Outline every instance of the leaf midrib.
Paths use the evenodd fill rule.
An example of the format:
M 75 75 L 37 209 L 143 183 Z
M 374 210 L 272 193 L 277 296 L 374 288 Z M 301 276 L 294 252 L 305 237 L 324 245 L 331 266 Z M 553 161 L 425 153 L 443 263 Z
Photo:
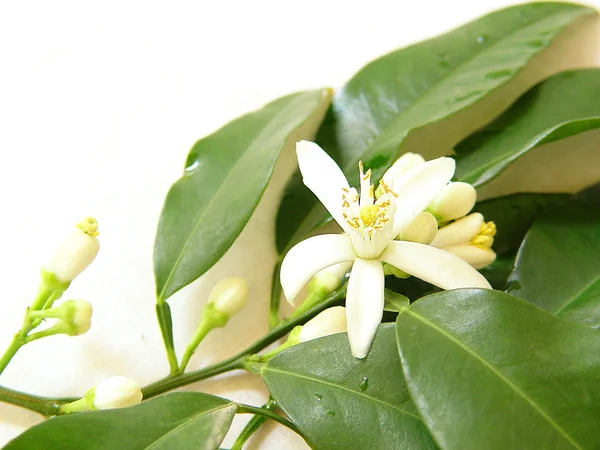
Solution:
M 436 88 L 447 78 L 465 65 L 469 63 L 486 51 L 496 46 L 509 37 L 513 37 L 516 34 L 552 17 L 564 14 L 566 11 L 561 11 L 533 20 L 513 33 L 503 36 L 493 43 L 471 56 L 467 58 L 455 67 L 450 70 L 424 90 L 415 101 L 410 104 L 388 122 L 382 129 L 373 142 L 361 151 L 360 155 L 366 154 L 377 142 L 382 133 L 407 112 L 411 110 L 425 98 L 432 90 Z M 309 219 L 316 207 L 316 202 L 300 223 L 296 230 L 301 230 L 305 222 Z M 404 131 L 406 137 L 416 129 L 424 126 L 432 121 L 430 121 Z M 514 75 L 496 87 L 502 86 L 510 81 L 524 69 L 523 65 Z M 354 161 L 346 166 L 343 171 L 345 176 L 349 170 L 356 166 L 356 162 Z M 291 244 L 297 240 L 295 232 L 285 249 L 289 249 Z M 532 55 L 529 60 L 547 49 L 547 46 L 545 49 Z M 454 112 L 460 111 L 471 105 L 470 104 Z M 488 91 L 482 97 L 487 95 L 492 91 Z M 564 30 L 564 26 L 558 33 L 559 34 Z M 554 40 L 557 36 L 556 34 L 552 39 Z M 403 140 L 398 147 L 399 149 L 402 144 Z M 568 23 L 565 27 L 570 25 Z M 436 121 L 441 119 L 439 117 Z
M 552 315 L 559 315 L 564 309 L 578 300 L 584 292 L 588 290 L 592 286 L 600 281 L 600 273 L 593 277 L 589 282 L 584 285 L 584 287 L 577 292 L 568 300 L 559 307 Z
M 184 421 L 180 423 L 165 434 L 163 434 L 160 438 L 156 440 L 152 443 L 144 448 L 146 450 L 152 449 L 154 447 L 159 443 L 188 424 L 201 417 L 206 415 L 211 414 L 223 409 L 230 408 L 235 403 L 230 403 L 200 412 L 192 416 Z
M 216 191 L 194 225 L 177 257 L 158 297 L 159 299 L 164 300 L 165 293 L 170 284 L 172 279 L 184 256 L 202 220 L 206 215 L 209 210 L 216 201 L 220 192 L 224 190 L 223 186 L 228 182 L 235 168 L 239 166 L 240 162 L 243 158 L 239 158 L 231 167 Z M 249 149 L 253 147 L 255 143 L 263 134 L 275 117 L 282 115 L 282 113 L 287 111 L 291 106 L 295 105 L 301 95 L 293 100 L 262 127 L 252 140 L 244 155 L 248 153 Z M 273 168 L 270 172 L 267 178 L 267 184 L 271 177 L 275 166 L 275 163 L 289 136 L 284 139 L 284 143 L 280 146 L 278 154 L 273 163 Z M 258 200 L 251 212 L 257 207 Z M 177 181 L 178 184 L 185 176 Z
M 509 379 L 484 358 L 472 349 L 464 344 L 454 336 L 429 320 L 410 309 L 406 308 L 403 312 L 415 318 L 439 333 L 455 344 L 478 361 L 495 375 L 510 388 L 523 399 L 555 429 L 562 436 L 577 449 L 582 450 L 584 449 L 531 398 Z
M 311 377 L 307 375 L 293 372 L 290 372 L 266 366 L 263 372 L 271 372 L 289 376 L 325 385 L 337 389 L 348 392 L 356 396 L 365 398 L 383 405 L 389 408 L 396 410 L 402 414 L 406 415 L 421 422 L 421 418 L 397 406 L 377 398 L 369 396 L 361 392 L 358 392 L 341 385 L 336 384 L 319 378 Z

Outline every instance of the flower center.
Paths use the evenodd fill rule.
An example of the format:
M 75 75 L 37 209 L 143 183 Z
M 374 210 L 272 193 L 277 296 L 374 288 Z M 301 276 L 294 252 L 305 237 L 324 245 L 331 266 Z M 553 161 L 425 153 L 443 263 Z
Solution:
M 378 219 L 378 216 L 380 211 L 378 207 L 374 205 L 370 205 L 364 206 L 360 209 L 360 217 L 362 222 L 365 227 L 374 227 Z

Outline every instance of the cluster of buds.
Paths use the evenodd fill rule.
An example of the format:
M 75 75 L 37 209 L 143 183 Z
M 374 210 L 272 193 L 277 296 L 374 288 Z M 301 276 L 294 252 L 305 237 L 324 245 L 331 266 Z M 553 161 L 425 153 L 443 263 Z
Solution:
M 417 215 L 396 239 L 431 245 L 457 255 L 477 269 L 484 268 L 495 261 L 496 255 L 492 249 L 496 228 L 494 222 L 485 222 L 484 217 L 479 213 L 469 214 L 475 205 L 477 196 L 475 188 L 468 183 L 460 182 L 450 182 L 429 205 L 425 211 Z M 388 172 L 398 176 L 426 162 L 420 155 L 408 153 L 398 159 Z M 385 265 L 386 274 L 392 274 L 400 278 L 405 278 L 409 275 L 390 266 Z

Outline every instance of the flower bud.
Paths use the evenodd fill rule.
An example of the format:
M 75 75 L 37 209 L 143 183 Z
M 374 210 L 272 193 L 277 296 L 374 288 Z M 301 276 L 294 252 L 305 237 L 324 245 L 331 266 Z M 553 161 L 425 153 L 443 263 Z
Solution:
M 431 244 L 433 246 L 455 254 L 470 264 L 477 269 L 483 268 L 494 262 L 496 257 L 495 252 L 491 249 L 496 231 L 496 227 L 494 222 L 485 222 L 483 216 L 479 213 L 473 213 L 440 229 Z
M 229 318 L 239 312 L 246 303 L 248 296 L 248 286 L 245 279 L 237 277 L 230 277 L 222 280 L 217 283 L 209 295 L 208 303 L 214 306 L 215 310 L 228 316 Z
M 476 191 L 474 187 L 467 183 L 461 182 L 454 182 L 448 184 L 432 202 L 427 209 L 444 222 L 446 222 L 463 217 L 469 213 L 474 206 L 476 201 Z
M 88 402 L 92 405 L 92 409 L 97 409 L 101 410 L 127 407 L 139 404 L 142 400 L 143 395 L 140 386 L 136 381 L 126 377 L 121 376 L 117 376 L 106 379 L 93 388 L 88 391 L 85 396 Z
M 92 306 L 89 302 L 82 300 L 69 300 L 64 303 L 58 308 L 62 313 L 60 319 L 63 324 L 67 325 L 67 335 L 74 336 L 83 334 L 89 330 L 91 326 Z
M 346 315 L 346 311 L 345 307 L 339 306 L 326 309 L 302 326 L 298 334 L 298 342 L 304 342 L 333 334 L 347 331 Z
M 95 258 L 99 251 L 98 232 L 98 224 L 96 220 L 92 218 L 84 218 L 77 226 L 66 241 L 59 247 L 50 260 L 43 268 L 44 271 L 53 275 L 60 283 L 69 283 L 74 279 L 90 265 Z
M 435 217 L 430 212 L 421 212 L 415 216 L 412 220 L 399 234 L 398 239 L 405 241 L 415 242 L 429 245 L 435 237 L 438 230 L 438 223 Z
M 311 280 L 308 285 L 309 295 L 313 294 L 324 297 L 332 293 L 342 285 L 346 277 L 352 266 L 352 262 L 342 262 L 344 263 L 335 264 L 318 272 Z

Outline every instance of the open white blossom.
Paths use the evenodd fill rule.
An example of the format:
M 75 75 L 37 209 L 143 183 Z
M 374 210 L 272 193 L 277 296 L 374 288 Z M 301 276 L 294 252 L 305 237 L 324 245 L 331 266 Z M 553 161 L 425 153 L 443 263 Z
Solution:
M 477 269 L 485 267 L 494 262 L 496 256 L 495 252 L 491 249 L 496 231 L 496 227 L 494 222 L 485 222 L 482 214 L 478 213 L 473 213 L 440 229 L 437 233 L 435 238 L 430 244 L 434 246 L 455 254 L 470 264 Z
M 316 143 L 302 141 L 297 144 L 298 160 L 304 183 L 319 199 L 345 233 L 314 236 L 298 244 L 289 251 L 281 266 L 281 282 L 286 298 L 291 303 L 305 284 L 319 271 L 332 265 L 344 262 L 353 262 L 347 290 L 346 309 L 349 341 L 353 355 L 361 359 L 367 355 L 382 317 L 384 304 L 384 262 L 443 289 L 452 289 L 468 287 L 491 288 L 487 280 L 470 265 L 452 253 L 421 243 L 395 240 L 417 215 L 424 211 L 449 182 L 454 174 L 455 164 L 453 159 L 445 157 L 423 163 L 414 155 L 402 157 L 418 163 L 405 170 L 394 171 L 405 162 L 401 159 L 384 175 L 375 195 L 370 179 L 371 171 L 365 171 L 360 163 L 360 194 L 350 186 L 341 169 Z

